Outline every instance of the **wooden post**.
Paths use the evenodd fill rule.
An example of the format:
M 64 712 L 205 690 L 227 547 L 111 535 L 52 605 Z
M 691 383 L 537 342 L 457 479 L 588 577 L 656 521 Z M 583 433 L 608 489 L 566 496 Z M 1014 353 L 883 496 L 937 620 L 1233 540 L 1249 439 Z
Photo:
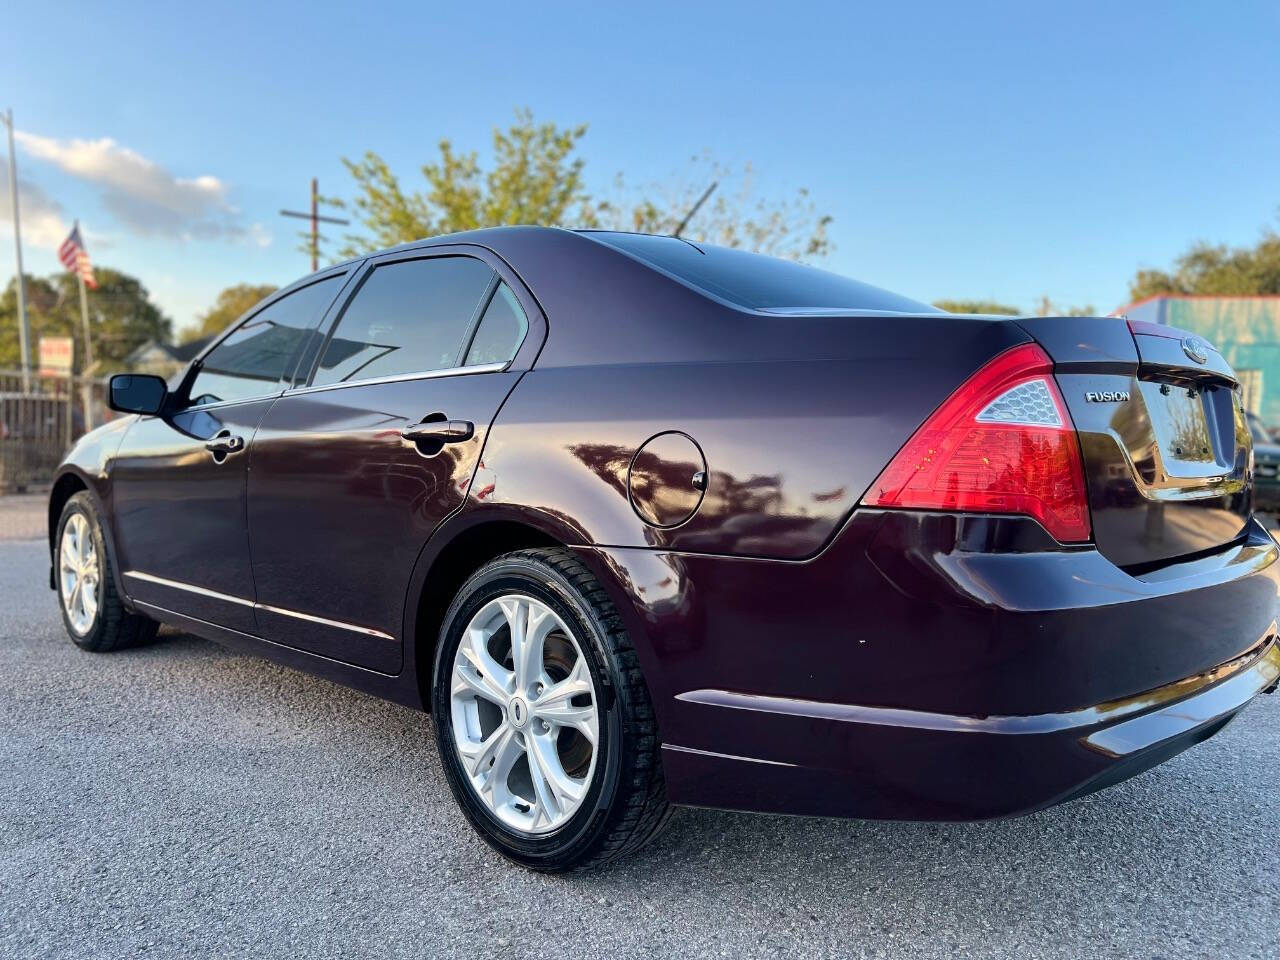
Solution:
M 309 212 L 281 210 L 280 215 L 310 221 L 310 255 L 311 269 L 313 273 L 318 270 L 319 222 L 347 225 L 350 223 L 345 219 L 319 215 L 318 209 L 321 201 L 318 194 L 318 178 L 312 177 L 311 182 L 311 203 Z
M 65 437 L 66 449 L 70 450 L 74 442 L 73 412 L 74 402 L 74 362 L 67 371 L 65 426 Z
M 311 182 L 311 269 L 314 274 L 318 268 L 318 178 L 312 177 Z

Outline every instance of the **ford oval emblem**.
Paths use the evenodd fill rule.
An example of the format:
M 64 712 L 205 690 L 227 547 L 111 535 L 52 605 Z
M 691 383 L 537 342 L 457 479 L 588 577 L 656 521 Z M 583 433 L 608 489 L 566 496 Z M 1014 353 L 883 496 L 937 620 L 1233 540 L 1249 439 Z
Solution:
M 1208 358 L 1208 352 L 1209 348 L 1207 342 L 1196 336 L 1187 336 L 1182 339 L 1181 344 L 1184 353 L 1190 358 L 1201 364 L 1207 363 Z

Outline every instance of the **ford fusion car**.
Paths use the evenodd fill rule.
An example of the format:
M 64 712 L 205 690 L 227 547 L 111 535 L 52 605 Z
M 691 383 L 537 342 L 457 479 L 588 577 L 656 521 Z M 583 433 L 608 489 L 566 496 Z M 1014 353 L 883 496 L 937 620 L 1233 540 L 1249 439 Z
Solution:
M 145 375 L 112 378 L 111 405 L 128 414 L 83 437 L 60 468 L 49 502 L 51 577 L 71 640 L 90 651 L 148 641 L 160 622 L 432 713 L 443 768 L 462 811 L 491 846 L 522 865 L 551 871 L 597 864 L 636 849 L 661 828 L 673 804 L 860 818 L 970 820 L 1022 814 L 1114 784 L 1214 734 L 1280 675 L 1276 634 L 1277 546 L 1252 515 L 1251 442 L 1234 373 L 1215 349 L 1179 331 L 1115 319 L 957 316 L 833 274 L 749 253 L 656 236 L 519 227 L 477 231 L 413 243 L 316 273 L 266 299 L 204 351 L 172 385 Z

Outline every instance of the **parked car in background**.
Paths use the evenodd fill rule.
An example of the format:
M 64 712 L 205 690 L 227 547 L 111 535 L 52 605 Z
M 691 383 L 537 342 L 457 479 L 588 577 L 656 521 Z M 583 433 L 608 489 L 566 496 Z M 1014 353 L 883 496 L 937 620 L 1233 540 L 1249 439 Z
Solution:
M 1141 771 L 1214 734 L 1280 675 L 1276 637 L 1277 545 L 1251 514 L 1250 439 L 1231 367 L 1198 337 L 1116 319 L 959 316 L 820 270 L 734 250 L 636 234 L 507 227 L 427 240 L 329 268 L 271 296 L 200 354 L 172 390 L 154 376 L 114 377 L 111 403 L 127 415 L 80 440 L 61 468 L 49 502 L 51 577 L 71 640 L 95 652 L 149 639 L 159 621 L 432 712 L 443 767 L 457 801 L 480 835 L 510 859 L 543 871 L 594 865 L 634 850 L 661 829 L 672 804 L 867 818 L 966 820 L 1016 815 L 1088 793 Z
M 1256 510 L 1268 512 L 1280 511 L 1280 444 L 1275 443 L 1260 417 L 1249 411 L 1247 417 L 1254 447 L 1254 501 Z

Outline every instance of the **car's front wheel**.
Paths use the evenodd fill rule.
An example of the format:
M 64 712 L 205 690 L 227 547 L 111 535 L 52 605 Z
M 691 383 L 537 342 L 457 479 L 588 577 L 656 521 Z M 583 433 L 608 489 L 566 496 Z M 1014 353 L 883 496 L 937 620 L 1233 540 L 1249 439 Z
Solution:
M 629 637 L 608 596 L 586 568 L 566 550 L 540 549 L 511 553 L 486 565 L 467 580 L 446 614 L 435 663 L 432 703 L 438 745 L 450 786 L 464 812 L 485 840 L 506 856 L 532 869 L 557 871 L 597 865 L 639 848 L 660 830 L 668 815 L 653 709 Z
M 56 585 L 64 624 L 71 639 L 84 650 L 103 652 L 147 642 L 155 636 L 158 626 L 154 621 L 126 609 L 116 589 L 110 556 L 105 545 L 100 518 L 90 494 L 83 491 L 68 499 L 60 517 L 53 561 Z

